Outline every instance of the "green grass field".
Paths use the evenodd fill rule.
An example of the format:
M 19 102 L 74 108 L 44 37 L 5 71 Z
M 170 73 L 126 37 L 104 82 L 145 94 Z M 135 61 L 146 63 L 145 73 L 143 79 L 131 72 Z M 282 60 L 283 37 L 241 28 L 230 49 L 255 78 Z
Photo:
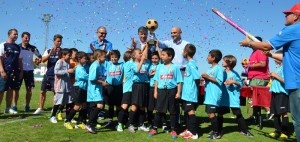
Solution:
M 61 141 L 65 142 L 100 141 L 135 141 L 139 142 L 144 141 L 186 141 L 180 137 L 172 140 L 169 133 L 161 133 L 159 128 L 159 134 L 152 137 L 147 136 L 148 133 L 139 131 L 133 134 L 128 132 L 126 128 L 123 132 L 118 132 L 113 128 L 103 128 L 96 134 L 91 134 L 84 130 L 80 129 L 69 130 L 65 129 L 62 122 L 55 124 L 50 124 L 49 117 L 51 110 L 53 97 L 52 93 L 47 93 L 47 98 L 45 106 L 46 110 L 40 115 L 31 115 L 39 105 L 39 97 L 40 83 L 36 83 L 36 87 L 33 91 L 33 95 L 31 103 L 31 113 L 24 113 L 25 99 L 25 89 L 23 85 L 20 91 L 20 96 L 18 105 L 19 113 L 18 115 L 13 115 L 3 114 L 3 110 L 5 109 L 5 97 L 0 108 L 1 111 L 0 116 L 0 142 L 37 141 L 51 141 L 56 142 Z M 215 141 L 226 142 L 251 142 L 249 141 L 261 142 L 278 141 L 275 139 L 270 139 L 267 135 L 274 130 L 272 121 L 263 121 L 264 128 L 261 131 L 256 125 L 250 125 L 249 128 L 250 132 L 254 134 L 254 138 L 249 138 L 240 134 L 232 114 L 228 114 L 224 116 L 224 133 L 223 138 Z M 197 112 L 197 119 L 199 123 L 199 127 L 198 131 L 199 139 L 196 141 L 210 141 L 206 139 L 211 130 L 210 122 L 204 110 L 204 106 L 199 106 Z M 248 119 L 248 115 L 246 111 L 246 107 L 242 107 L 244 117 Z M 295 135 L 293 132 L 290 136 L 289 141 L 295 141 Z M 40 127 L 33 128 L 31 127 L 39 124 L 43 125 Z M 293 127 L 290 118 L 290 130 L 292 131 Z M 105 124 L 107 120 L 99 122 Z M 115 125 L 117 122 L 116 117 L 114 119 Z

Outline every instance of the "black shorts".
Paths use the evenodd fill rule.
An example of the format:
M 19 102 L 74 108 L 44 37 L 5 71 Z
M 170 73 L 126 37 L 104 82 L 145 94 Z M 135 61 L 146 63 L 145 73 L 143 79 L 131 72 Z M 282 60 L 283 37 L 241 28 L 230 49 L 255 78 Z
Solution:
M 271 107 L 270 110 L 271 108 L 270 112 L 276 115 L 289 112 L 290 110 L 289 100 L 289 96 L 283 93 L 272 93 L 271 103 Z
M 217 113 L 218 107 L 214 105 L 206 105 L 205 108 L 205 112 L 208 114 L 213 113 Z
M 147 99 L 148 89 L 149 88 L 148 85 L 150 84 L 146 83 L 133 83 L 132 88 L 132 92 L 131 103 L 132 105 L 136 105 L 141 107 L 145 107 L 147 103 Z
M 187 112 L 191 110 L 197 111 L 196 110 L 198 106 L 198 104 L 194 102 L 187 101 L 183 100 L 182 106 L 182 110 L 184 110 L 184 112 Z
M 102 89 L 103 101 L 104 105 L 109 103 L 108 100 L 108 96 L 107 87 L 102 87 Z
M 19 77 L 19 70 L 14 70 L 10 71 L 6 71 L 7 77 L 5 88 L 5 91 L 13 89 L 11 90 L 19 90 L 21 85 Z
M 230 113 L 230 107 L 224 106 L 219 106 L 217 109 L 217 113 L 223 115 L 225 114 Z
M 154 110 L 155 106 L 156 100 L 154 97 L 154 87 L 150 87 L 149 92 L 147 103 L 149 103 L 147 105 L 147 109 L 150 110 Z
M 88 103 L 90 108 L 94 108 L 97 107 L 97 104 L 101 104 L 104 105 L 104 102 L 102 101 L 97 101 L 95 102 L 90 102 Z
M 177 113 L 176 112 L 176 108 L 180 107 L 179 106 L 179 100 L 175 98 L 177 91 L 177 87 L 173 89 L 158 89 L 157 99 L 156 102 L 156 110 L 161 113 L 166 113 L 167 111 L 171 114 Z
M 34 75 L 33 70 L 29 70 L 31 71 L 23 71 L 23 77 L 21 81 L 20 80 L 21 86 L 23 81 L 24 80 L 26 88 L 34 88 L 35 87 L 34 80 Z
M 50 76 L 44 75 L 42 82 L 41 89 L 43 91 L 53 91 L 54 93 L 54 76 Z
M 121 106 L 122 98 L 123 94 L 122 90 L 123 92 L 123 89 L 122 84 L 120 85 L 115 85 L 117 86 L 110 85 L 106 87 L 107 93 L 107 104 L 110 106 Z
M 72 102 L 77 103 L 83 103 L 87 102 L 87 90 L 82 89 L 77 86 L 74 86 L 73 89 L 74 90 L 72 94 L 71 93 L 72 97 Z
M 131 100 L 132 92 L 125 92 L 127 93 L 123 93 L 122 102 L 122 104 L 126 104 L 130 105 L 131 104 Z

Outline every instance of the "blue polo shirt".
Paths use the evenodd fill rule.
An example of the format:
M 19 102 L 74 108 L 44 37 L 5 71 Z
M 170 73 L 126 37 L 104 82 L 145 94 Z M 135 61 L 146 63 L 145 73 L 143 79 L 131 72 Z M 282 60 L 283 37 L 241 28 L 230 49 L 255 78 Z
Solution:
M 225 80 L 233 80 L 240 83 L 240 86 L 234 85 L 236 84 L 230 85 L 223 84 L 222 87 L 222 91 L 221 104 L 219 105 L 224 106 L 236 108 L 240 108 L 240 90 L 242 85 L 243 87 L 243 84 L 239 75 L 236 71 L 233 70 L 229 72 L 224 71 Z
M 205 97 L 204 104 L 219 106 L 220 104 L 222 93 L 222 85 L 224 81 L 224 70 L 220 65 L 216 65 L 216 66 L 209 68 L 209 71 L 208 69 L 207 74 L 211 77 L 215 78 L 217 81 L 217 83 L 212 82 L 207 80 L 205 80 Z
M 82 89 L 85 90 L 87 90 L 87 85 L 89 77 L 89 75 L 86 70 L 84 66 L 80 65 L 77 65 L 75 71 L 75 82 L 73 86 L 77 86 Z
M 278 80 L 274 78 L 272 81 L 270 88 L 270 92 L 279 93 L 283 93 L 287 95 L 288 95 L 286 90 L 284 88 L 284 83 L 282 83 Z M 280 76 L 280 78 L 284 79 L 283 66 L 281 66 L 276 70 L 276 74 Z
M 20 53 L 21 51 L 20 46 L 14 43 L 2 43 L 0 46 L 1 53 L 0 57 L 1 55 L 3 58 L 3 66 L 5 71 L 19 70 L 19 58 L 21 58 Z
M 124 71 L 123 87 L 123 93 L 129 92 L 133 92 L 132 91 L 133 80 L 132 82 L 133 75 L 133 71 L 131 67 L 132 65 L 130 64 L 133 64 L 133 60 L 128 60 L 130 61 L 125 62 L 123 67 Z
M 157 68 L 156 73 L 154 77 L 154 80 L 158 82 L 158 89 L 165 89 L 165 86 L 167 87 L 166 89 L 173 89 L 177 87 L 178 85 L 178 83 L 182 83 L 183 82 L 182 75 L 178 66 L 174 64 L 172 64 L 169 66 L 168 67 L 163 64 L 160 64 Z
M 57 50 L 53 51 L 49 58 L 47 62 L 47 70 L 45 75 L 50 76 L 54 76 L 54 68 L 56 63 L 59 59 L 59 54 L 60 54 L 58 50 L 56 49 Z M 48 49 L 48 50 L 44 52 L 43 56 L 45 56 L 49 54 L 51 49 Z M 60 49 L 61 51 L 61 48 Z
M 122 72 L 124 72 L 123 67 L 123 63 L 120 63 L 114 64 L 110 61 L 108 62 L 107 63 L 105 67 L 106 69 L 106 82 L 111 85 L 121 85 L 123 80 L 124 73 Z
M 98 83 L 92 82 L 95 80 L 100 80 L 105 81 L 104 76 L 105 73 L 103 72 L 104 70 L 104 66 L 100 65 L 98 61 L 94 61 L 91 65 L 89 71 L 88 85 L 87 94 L 87 102 L 94 102 L 103 101 L 103 92 L 102 85 Z
M 296 22 L 298 23 L 288 26 L 284 27 L 275 37 L 269 40 L 270 45 L 277 50 L 281 48 L 282 46 L 283 50 L 283 68 L 285 83 L 285 89 L 300 89 L 300 29 L 300 22 Z
M 193 102 L 198 102 L 198 90 L 199 84 L 196 84 L 195 80 L 200 79 L 200 73 L 198 72 L 198 68 L 195 61 L 194 60 L 190 60 L 187 65 L 186 69 L 184 73 L 183 86 L 182 90 L 182 94 L 181 99 L 186 101 Z
M 102 43 L 103 44 L 99 44 L 98 40 L 92 41 L 91 44 L 95 47 L 95 51 L 97 49 L 102 49 L 104 45 L 105 42 L 106 44 L 106 52 L 113 50 L 112 45 L 112 43 L 105 39 L 104 39 Z M 93 53 L 91 49 L 89 47 L 87 53 Z
M 133 82 L 149 82 L 148 74 L 149 66 L 149 61 L 147 60 L 146 62 L 145 60 L 141 67 L 139 72 L 138 70 L 137 72 L 138 63 L 137 63 L 133 61 L 133 63 L 131 65 L 131 70 L 133 70 Z

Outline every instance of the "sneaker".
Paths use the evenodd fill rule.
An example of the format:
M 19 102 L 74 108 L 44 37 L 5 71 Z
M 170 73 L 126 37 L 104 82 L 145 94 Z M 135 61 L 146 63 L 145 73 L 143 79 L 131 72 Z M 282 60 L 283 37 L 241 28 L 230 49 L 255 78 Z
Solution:
M 128 127 L 128 131 L 131 133 L 135 133 L 135 130 L 133 125 L 131 125 Z
M 171 138 L 176 139 L 178 136 L 176 132 L 174 131 L 172 131 L 171 134 Z
M 211 134 L 208 138 L 209 140 L 220 139 L 221 137 L 221 135 L 217 133 L 215 133 Z
M 50 118 L 50 122 L 53 123 L 57 123 L 57 120 L 55 116 L 53 116 Z
M 141 131 L 149 132 L 149 128 L 145 127 L 144 123 L 143 125 L 138 127 L 138 130 Z
M 178 135 L 183 136 L 187 134 L 188 133 L 190 132 L 186 129 L 181 133 Z
M 278 139 L 279 140 L 284 141 L 288 139 L 288 136 L 286 134 L 282 133 L 281 134 Z
M 17 109 L 18 111 L 17 106 L 12 106 L 11 109 L 14 109 L 12 110 L 17 111 Z
M 10 108 L 9 110 L 9 114 L 17 114 L 18 112 Z
M 251 138 L 255 136 L 248 131 L 245 132 L 241 131 L 241 134 Z
M 66 122 L 65 124 L 64 122 L 64 127 L 66 127 L 68 129 L 72 130 L 73 128 L 73 127 L 70 122 Z
M 113 123 L 113 120 L 111 119 L 103 126 L 107 128 L 108 127 Z
M 105 119 L 104 115 L 105 117 L 105 111 L 100 111 L 102 112 L 99 112 L 98 116 L 98 120 L 104 120 Z
M 269 133 L 269 136 L 272 138 L 277 138 L 280 134 L 279 133 L 275 131 L 276 132 Z
M 157 134 L 157 130 L 151 129 L 149 133 L 148 134 L 149 137 L 151 137 Z
M 91 127 L 90 125 L 86 125 L 85 128 L 86 130 L 93 134 L 96 134 L 98 132 L 94 129 L 96 128 Z
M 25 108 L 25 112 L 30 112 L 30 106 L 26 105 Z
M 40 108 L 39 108 L 32 114 L 40 114 L 43 110 Z
M 72 118 L 71 123 L 76 124 L 77 122 L 77 121 L 73 119 Z
M 57 115 L 57 119 L 58 121 L 62 121 L 63 120 L 62 113 L 58 113 Z
M 190 132 L 188 130 L 187 134 L 186 132 L 184 136 L 182 136 L 182 138 L 187 139 L 198 139 L 198 134 L 194 135 Z
M 116 126 L 118 127 L 116 128 L 118 132 L 122 132 L 123 130 L 123 125 L 124 124 L 120 123 Z
M 80 129 L 85 129 L 85 125 L 86 124 L 83 123 L 75 125 L 76 130 L 77 129 L 82 128 Z
M 170 129 L 166 126 L 162 126 L 162 129 L 164 133 L 169 133 L 170 131 Z

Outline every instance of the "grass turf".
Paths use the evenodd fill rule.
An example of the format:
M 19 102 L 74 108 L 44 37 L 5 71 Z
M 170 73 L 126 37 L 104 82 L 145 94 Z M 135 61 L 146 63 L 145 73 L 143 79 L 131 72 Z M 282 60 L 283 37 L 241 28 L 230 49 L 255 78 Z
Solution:
M 145 141 L 150 141 L 154 142 L 159 141 L 185 141 L 183 138 L 171 139 L 170 133 L 162 133 L 161 129 L 158 130 L 159 134 L 152 137 L 148 137 L 148 133 L 138 131 L 133 134 L 124 129 L 124 132 L 117 132 L 114 127 L 117 123 L 117 119 L 114 117 L 114 126 L 110 128 L 101 128 L 97 134 L 91 134 L 84 130 L 80 129 L 68 130 L 63 126 L 63 122 L 59 122 L 55 124 L 50 123 L 49 118 L 51 112 L 52 106 L 53 94 L 50 92 L 47 93 L 47 99 L 45 105 L 45 111 L 39 115 L 34 115 L 32 114 L 39 105 L 40 83 L 36 82 L 36 87 L 33 92 L 31 103 L 31 113 L 24 113 L 25 101 L 25 96 L 26 92 L 24 86 L 24 84 L 20 90 L 20 94 L 18 106 L 19 112 L 17 115 L 2 114 L 5 108 L 5 96 L 0 107 L 1 112 L 0 113 L 0 141 L 7 142 L 14 141 L 12 142 L 21 141 L 59 141 L 63 142 L 102 141 L 138 141 L 136 142 Z M 249 130 L 254 136 L 253 138 L 249 138 L 240 134 L 233 114 L 224 115 L 224 133 L 223 138 L 215 141 L 226 142 L 265 142 L 278 141 L 275 139 L 269 138 L 268 134 L 274 131 L 273 125 L 273 121 L 263 121 L 263 128 L 261 131 L 256 125 L 249 125 Z M 206 114 L 204 106 L 202 105 L 198 107 L 196 114 L 199 125 L 198 130 L 199 139 L 196 141 L 210 141 L 206 138 L 211 131 L 210 122 Z M 291 134 L 288 141 L 295 141 L 295 133 L 292 132 L 293 127 L 291 122 L 289 130 Z M 245 118 L 249 117 L 247 116 L 246 107 L 241 107 Z M 108 119 L 99 122 L 104 125 Z M 182 131 L 185 128 L 183 126 L 178 133 Z

